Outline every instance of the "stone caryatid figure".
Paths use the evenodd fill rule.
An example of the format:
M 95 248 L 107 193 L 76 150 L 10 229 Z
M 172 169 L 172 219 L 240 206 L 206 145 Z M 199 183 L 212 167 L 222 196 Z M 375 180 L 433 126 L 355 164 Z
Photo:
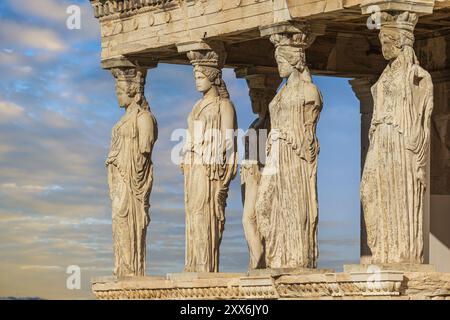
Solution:
M 305 51 L 314 39 L 310 33 L 308 25 L 299 27 L 298 32 L 273 34 L 270 39 L 276 48 L 275 54 L 280 76 L 288 79 L 269 105 L 271 128 L 267 142 L 266 165 L 263 170 L 257 196 L 256 209 L 259 230 L 265 241 L 265 256 L 267 268 L 315 268 L 318 254 L 317 245 L 318 206 L 317 191 L 317 165 L 319 146 L 316 134 L 316 127 L 322 107 L 322 97 L 317 87 L 313 84 L 309 70 L 305 63 Z
M 219 248 L 224 230 L 226 201 L 230 182 L 235 176 L 237 169 L 236 144 L 234 132 L 237 128 L 237 123 L 235 111 L 221 73 L 224 61 L 224 53 L 217 50 L 199 50 L 186 53 L 194 68 L 194 74 L 197 90 L 203 93 L 203 98 L 195 104 L 188 118 L 188 135 L 184 151 L 184 158 L 181 166 L 185 180 L 186 239 L 186 249 L 185 272 L 219 272 Z
M 249 250 L 250 257 L 249 262 L 249 270 L 265 268 L 264 245 L 263 240 L 258 230 L 255 206 L 259 181 L 261 176 L 260 172 L 264 166 L 265 161 L 264 156 L 267 135 L 270 131 L 270 116 L 268 106 L 275 95 L 277 89 L 281 82 L 281 78 L 275 75 L 263 74 L 250 74 L 246 76 L 253 113 L 257 114 L 259 117 L 252 122 L 247 133 L 244 138 L 245 154 L 240 170 L 241 180 L 242 197 L 244 206 L 243 215 L 243 227 Z
M 361 181 L 361 196 L 363 212 L 363 242 L 362 263 L 423 263 L 423 225 L 424 193 L 426 188 L 428 152 L 430 141 L 430 118 L 433 106 L 433 87 L 430 74 L 420 67 L 413 48 L 414 38 L 414 29 L 417 22 L 416 14 L 408 12 L 390 14 L 384 11 L 381 16 L 381 30 L 379 36 L 382 46 L 383 55 L 389 62 L 378 81 L 372 88 L 374 103 L 373 116 L 369 133 L 370 144 Z
M 112 203 L 112 221 L 115 261 L 114 276 L 143 276 L 145 271 L 146 257 L 146 230 L 150 221 L 149 212 L 149 197 L 151 192 L 153 180 L 153 167 L 151 157 L 154 144 L 157 139 L 157 123 L 151 111 L 144 95 L 144 90 L 146 70 L 137 68 L 115 68 L 111 70 L 116 80 L 116 89 L 119 105 L 125 109 L 125 114 L 112 129 L 111 146 L 107 161 L 109 190 Z

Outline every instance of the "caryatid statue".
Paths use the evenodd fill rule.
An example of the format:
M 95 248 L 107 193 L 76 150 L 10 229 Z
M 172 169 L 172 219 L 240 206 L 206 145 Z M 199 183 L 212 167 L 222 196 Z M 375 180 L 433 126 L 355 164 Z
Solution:
M 147 227 L 150 221 L 149 212 L 149 201 L 153 180 L 153 166 L 151 158 L 153 146 L 157 139 L 157 123 L 151 111 L 144 95 L 144 89 L 146 74 L 146 70 L 138 68 L 113 68 L 112 72 L 116 80 L 116 90 L 119 106 L 125 108 L 125 113 L 112 130 L 110 151 L 106 163 L 108 170 L 108 179 L 110 196 L 112 203 L 112 222 L 115 260 L 114 276 L 143 276 L 145 272 L 146 258 L 146 235 Z
M 418 19 L 415 13 L 406 12 L 391 14 L 384 11 L 381 15 L 381 30 L 379 36 L 382 46 L 382 54 L 389 62 L 378 81 L 372 88 L 374 103 L 373 115 L 369 135 L 370 144 L 361 181 L 361 198 L 363 209 L 363 238 L 362 263 L 423 263 L 423 226 L 424 194 L 427 183 L 427 167 L 430 138 L 430 119 L 433 107 L 433 87 L 430 74 L 421 67 L 413 49 L 414 37 L 414 29 Z
M 194 106 L 188 118 L 188 135 L 185 146 L 182 167 L 185 180 L 186 239 L 185 272 L 219 272 L 219 248 L 224 230 L 226 201 L 230 182 L 235 177 L 237 169 L 237 146 L 234 133 L 237 128 L 237 123 L 235 110 L 223 79 L 221 70 L 224 62 L 224 52 L 209 50 L 189 51 L 187 55 L 194 67 L 194 74 L 197 90 L 203 93 L 203 97 Z
M 245 76 L 248 85 L 252 108 L 253 113 L 257 114 L 258 118 L 253 121 L 249 128 L 247 133 L 244 138 L 245 155 L 240 168 L 242 196 L 244 206 L 243 215 L 243 227 L 249 250 L 250 257 L 249 262 L 249 270 L 265 268 L 264 245 L 263 240 L 258 230 L 255 206 L 260 176 L 260 172 L 264 166 L 265 160 L 265 151 L 267 135 L 270 130 L 270 116 L 268 108 L 270 102 L 276 94 L 276 91 L 281 82 L 281 78 L 277 75 L 272 74 L 254 73 Z
M 256 203 L 256 212 L 258 228 L 265 241 L 265 260 L 268 268 L 315 268 L 318 254 L 317 241 L 318 208 L 317 187 L 317 164 L 319 149 L 316 128 L 322 108 L 322 97 L 317 87 L 313 83 L 310 73 L 305 61 L 305 50 L 315 38 L 310 34 L 308 25 L 299 25 L 296 32 L 285 32 L 272 34 L 270 39 L 276 48 L 275 54 L 280 76 L 287 80 L 269 105 L 271 128 L 267 142 L 266 165 L 262 172 Z

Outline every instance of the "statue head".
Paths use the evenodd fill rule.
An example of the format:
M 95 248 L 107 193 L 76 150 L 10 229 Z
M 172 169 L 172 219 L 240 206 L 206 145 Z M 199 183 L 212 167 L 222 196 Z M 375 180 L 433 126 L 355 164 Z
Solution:
M 208 77 L 204 71 L 200 70 L 194 70 L 194 76 L 197 90 L 200 92 L 204 93 L 210 90 L 213 85 L 213 83 Z
M 250 89 L 249 91 L 250 101 L 251 99 L 252 110 L 254 114 L 258 114 L 263 112 L 266 111 L 267 107 L 269 102 L 270 104 L 270 100 L 268 101 L 266 92 L 262 89 Z
M 221 70 L 224 63 L 224 54 L 220 54 L 216 51 L 210 50 L 203 50 L 201 51 L 191 51 L 187 53 L 187 55 L 191 63 L 194 67 L 194 76 L 197 90 L 203 93 L 205 93 L 214 87 L 217 89 L 218 94 L 222 97 L 228 98 L 229 96 L 226 86 L 222 78 L 222 74 Z
M 281 78 L 272 74 L 252 74 L 245 77 L 249 88 L 249 94 L 251 101 L 252 109 L 253 113 L 257 114 L 262 115 L 267 113 L 268 106 L 275 95 L 277 89 L 281 82 Z
M 221 73 L 220 69 L 212 67 L 207 66 L 196 65 L 194 68 L 194 75 L 197 91 L 204 93 L 211 89 L 213 86 L 217 88 L 221 85 Z
M 111 70 L 113 74 L 116 79 L 116 92 L 118 100 L 119 106 L 125 108 L 129 106 L 134 103 L 140 105 L 145 99 L 144 94 L 144 90 L 146 75 L 146 70 L 137 68 L 115 68 Z
M 381 15 L 381 30 L 379 34 L 379 38 L 382 46 L 382 52 L 385 59 L 390 60 L 396 59 L 407 47 L 412 48 L 414 43 L 414 29 L 418 19 L 416 14 L 405 11 L 406 12 L 396 15 L 391 15 L 385 11 Z
M 301 32 L 297 33 L 289 33 L 275 34 L 270 37 L 270 41 L 276 46 L 275 56 L 278 66 L 279 73 L 282 78 L 287 78 L 292 74 L 295 69 L 302 73 L 306 68 L 306 63 L 305 50 L 311 43 L 311 37 L 308 36 L 306 32 Z

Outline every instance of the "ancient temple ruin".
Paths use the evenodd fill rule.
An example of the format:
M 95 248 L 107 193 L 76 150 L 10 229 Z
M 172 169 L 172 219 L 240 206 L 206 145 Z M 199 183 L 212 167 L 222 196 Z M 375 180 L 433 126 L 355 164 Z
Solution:
M 92 289 L 99 299 L 366 299 L 450 299 L 450 0 L 90 0 L 101 27 L 101 66 L 114 74 L 119 103 L 128 110 L 114 129 L 108 161 L 116 262 L 115 277 L 94 279 Z M 182 169 L 185 176 L 187 243 L 185 273 L 142 277 L 145 269 L 145 233 L 148 222 L 145 214 L 153 181 L 151 154 L 157 135 L 157 121 L 149 109 L 144 94 L 145 75 L 159 63 L 192 64 L 197 88 L 205 97 L 193 108 L 188 120 L 191 129 L 196 121 L 221 132 L 236 129 L 235 108 L 221 76 L 221 68 L 234 68 L 237 77 L 246 79 L 254 110 L 260 118 L 251 125 L 254 130 L 271 129 L 266 142 L 268 162 L 263 166 L 258 158 L 246 158 L 238 173 L 232 138 L 205 137 L 187 144 Z M 361 125 L 361 265 L 344 265 L 344 273 L 317 269 L 317 188 L 316 184 L 318 144 L 315 129 L 322 107 L 321 89 L 314 85 L 311 75 L 351 78 L 350 85 L 360 101 Z M 250 250 L 250 271 L 242 274 L 220 273 L 218 257 L 229 181 L 239 176 L 246 185 L 244 214 L 248 215 L 244 227 Z M 268 172 L 274 162 L 278 166 L 274 175 Z M 288 80 L 277 92 L 282 77 Z M 222 159 L 218 162 L 206 162 L 215 157 Z

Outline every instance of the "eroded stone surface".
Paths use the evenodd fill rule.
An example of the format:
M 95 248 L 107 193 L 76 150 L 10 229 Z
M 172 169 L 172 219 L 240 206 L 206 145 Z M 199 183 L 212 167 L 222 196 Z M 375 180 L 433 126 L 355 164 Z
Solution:
M 424 264 L 393 263 L 389 264 L 358 264 L 344 265 L 344 272 L 373 272 L 390 270 L 394 270 L 408 272 L 436 272 L 436 269 L 434 265 Z
M 146 258 L 146 237 L 147 227 L 150 221 L 149 210 L 149 199 L 153 183 L 153 166 L 151 158 L 153 146 L 157 139 L 157 124 L 144 95 L 144 90 L 146 70 L 138 68 L 115 68 L 111 70 L 116 80 L 116 88 L 119 105 L 125 109 L 125 114 L 113 128 L 112 133 L 110 150 L 106 162 L 108 170 L 108 180 L 110 196 L 112 203 L 112 221 L 115 263 L 114 274 L 118 276 L 143 276 L 145 272 Z
M 427 185 L 427 167 L 429 159 L 430 129 L 430 121 L 433 108 L 433 86 L 430 74 L 420 66 L 413 48 L 414 38 L 414 28 L 418 19 L 416 14 L 406 11 L 392 15 L 384 11 L 381 16 L 380 38 L 384 57 L 390 62 L 377 82 L 372 88 L 374 107 L 369 136 L 370 144 L 361 181 L 361 200 L 363 208 L 363 226 L 366 231 L 363 248 L 367 249 L 363 254 L 362 263 L 423 263 L 423 236 L 424 196 Z
M 273 29 L 273 34 L 269 37 L 276 48 L 275 56 L 277 61 L 280 76 L 287 79 L 286 83 L 279 91 L 269 106 L 271 117 L 271 129 L 267 141 L 266 165 L 262 171 L 256 199 L 256 213 L 258 229 L 265 242 L 265 260 L 267 268 L 315 268 L 318 254 L 317 241 L 318 208 L 317 193 L 317 160 L 319 149 L 316 128 L 323 102 L 320 92 L 313 83 L 305 59 L 305 51 L 315 38 L 308 25 L 290 23 L 286 25 L 277 24 Z M 264 29 L 263 34 L 271 32 Z
M 219 248 L 224 230 L 226 201 L 231 180 L 235 177 L 237 170 L 237 145 L 235 141 L 234 132 L 237 128 L 236 112 L 232 103 L 221 72 L 225 59 L 225 53 L 218 44 L 210 49 L 192 50 L 188 52 L 188 56 L 194 67 L 194 74 L 197 90 L 203 93 L 203 98 L 196 103 L 188 118 L 188 134 L 183 152 L 184 156 L 181 167 L 185 180 L 186 240 L 186 251 L 185 272 L 219 272 Z
M 327 273 L 287 274 L 280 276 L 248 276 L 214 273 L 201 275 L 189 279 L 183 278 L 169 280 L 161 277 L 131 278 L 124 280 L 115 280 L 114 278 L 93 280 L 93 291 L 99 299 L 399 299 L 403 300 L 416 299 L 448 299 L 450 295 L 450 275 L 442 273 L 430 273 L 391 271 L 382 271 L 378 274 L 361 272 L 357 273 Z
M 433 90 L 430 75 L 419 65 L 412 46 L 417 13 L 422 14 L 448 6 L 447 1 L 413 0 L 407 2 L 376 0 L 331 2 L 322 0 L 304 2 L 296 1 L 246 0 L 234 2 L 186 0 L 185 5 L 173 0 L 138 2 L 92 0 L 96 16 L 100 17 L 102 36 L 102 66 L 115 69 L 118 80 L 119 98 L 137 98 L 124 104 L 132 115 L 138 109 L 136 120 L 126 114 L 114 128 L 108 162 L 110 193 L 113 204 L 113 228 L 117 275 L 143 275 L 145 268 L 145 235 L 148 222 L 148 198 L 152 186 L 151 150 L 156 139 L 156 120 L 146 110 L 142 87 L 141 99 L 125 83 L 141 83 L 145 76 L 137 65 L 155 65 L 159 60 L 186 64 L 186 56 L 180 57 L 180 42 L 188 41 L 189 60 L 195 65 L 197 87 L 209 82 L 213 90 L 199 90 L 208 94 L 194 108 L 191 118 L 197 118 L 214 128 L 237 128 L 234 124 L 199 117 L 205 108 L 227 109 L 220 118 L 231 118 L 230 104 L 220 72 L 225 62 L 225 45 L 219 52 L 208 45 L 208 38 L 224 41 L 230 57 L 228 66 L 275 66 L 266 35 L 276 44 L 276 61 L 282 74 L 288 81 L 271 104 L 278 133 L 272 134 L 269 145 L 276 141 L 280 150 L 266 154 L 282 168 L 270 178 L 254 175 L 247 199 L 256 198 L 243 215 L 253 218 L 259 206 L 257 230 L 268 246 L 263 263 L 271 267 L 315 267 L 317 256 L 317 207 L 316 178 L 318 147 L 315 130 L 322 104 L 319 90 L 312 84 L 305 60 L 306 49 L 316 37 L 306 24 L 286 20 L 327 17 L 315 31 L 324 35 L 323 24 L 330 24 L 332 32 L 318 41 L 308 58 L 316 73 L 364 77 L 365 81 L 352 82 L 362 98 L 363 130 L 373 116 L 370 132 L 370 148 L 362 182 L 361 194 L 364 207 L 362 246 L 363 262 L 387 263 L 398 262 L 419 263 L 423 261 L 422 217 L 424 209 L 425 173 L 428 157 Z M 380 288 L 364 282 L 368 266 L 354 267 L 351 273 L 285 272 L 262 271 L 243 278 L 230 275 L 189 273 L 168 279 L 152 278 L 155 286 L 161 286 L 162 292 L 147 288 L 146 278 L 115 281 L 112 297 L 185 297 L 220 297 L 313 298 L 414 297 L 439 299 L 448 297 L 448 277 L 432 272 L 430 266 L 382 264 L 383 284 Z M 229 181 L 235 176 L 235 162 L 228 166 L 219 166 L 216 180 L 202 167 L 183 166 L 186 182 L 187 230 L 208 230 L 210 237 L 197 236 L 195 232 L 188 232 L 186 271 L 219 271 L 219 251 Z M 448 60 L 445 53 L 449 37 L 444 34 L 427 41 L 427 47 L 419 45 L 435 82 L 442 82 L 434 89 L 439 107 L 433 118 L 435 163 L 431 165 L 432 191 L 444 196 L 448 193 L 448 106 Z M 361 4 L 365 14 L 373 4 L 380 5 L 382 51 L 389 63 L 373 90 L 374 108 L 370 107 L 366 92 L 373 75 L 378 75 L 383 66 L 374 40 L 359 19 L 350 19 L 336 33 L 336 26 L 349 15 L 359 18 L 356 6 Z M 419 28 L 422 44 L 434 25 L 437 36 L 446 12 L 442 11 L 431 17 L 423 16 L 426 23 Z M 246 231 L 251 255 L 250 268 L 263 267 L 257 247 L 262 244 L 261 238 Z M 404 271 L 408 282 L 399 289 L 398 272 L 388 273 L 385 268 Z M 136 178 L 131 191 L 125 193 L 120 177 Z M 115 68 L 115 62 L 125 55 L 130 59 L 127 68 Z M 303 222 L 283 225 L 277 219 L 287 217 Z M 274 202 L 264 203 L 265 197 L 274 195 L 281 201 L 272 208 Z M 142 165 L 136 173 L 125 165 L 134 162 Z M 207 204 L 201 202 L 203 190 L 213 199 Z M 296 119 L 299 104 L 303 118 Z M 192 212 L 202 213 L 198 222 Z M 94 284 L 109 287 L 109 281 Z M 188 144 L 189 154 L 197 152 Z M 107 297 L 111 292 L 99 291 Z M 275 14 L 274 7 L 283 9 Z M 197 191 L 198 185 L 207 187 Z M 258 26 L 262 35 L 258 39 Z
M 249 269 L 260 269 L 265 267 L 265 262 L 264 241 L 258 229 L 256 212 L 255 207 L 259 184 L 261 176 L 261 171 L 265 164 L 266 139 L 270 131 L 270 121 L 269 104 L 275 95 L 277 89 L 281 82 L 281 78 L 276 74 L 262 68 L 247 68 L 236 71 L 238 76 L 243 74 L 248 84 L 253 113 L 257 114 L 258 118 L 251 124 L 244 138 L 245 155 L 240 167 L 242 199 L 243 201 L 243 227 L 249 250 Z

